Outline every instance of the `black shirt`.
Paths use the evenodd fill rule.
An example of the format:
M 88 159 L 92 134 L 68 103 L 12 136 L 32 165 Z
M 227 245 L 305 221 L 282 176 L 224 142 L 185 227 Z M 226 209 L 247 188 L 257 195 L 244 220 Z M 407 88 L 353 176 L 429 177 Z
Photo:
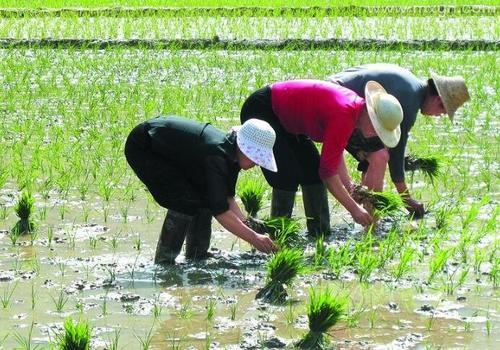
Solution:
M 214 216 L 221 214 L 229 209 L 228 197 L 234 197 L 237 178 L 240 170 L 236 155 L 236 132 L 227 134 L 207 123 L 203 123 L 180 117 L 168 116 L 155 118 L 145 122 L 147 131 L 151 138 L 152 150 L 178 166 L 183 172 L 186 178 L 198 192 L 202 201 L 202 205 L 210 209 Z

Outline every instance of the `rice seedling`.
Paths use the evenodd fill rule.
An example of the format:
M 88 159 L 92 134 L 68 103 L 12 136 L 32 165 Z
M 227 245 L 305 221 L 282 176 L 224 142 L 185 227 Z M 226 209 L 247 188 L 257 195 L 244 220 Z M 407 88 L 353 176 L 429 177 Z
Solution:
M 56 309 L 56 312 L 61 313 L 64 309 L 65 306 L 69 300 L 69 298 L 66 294 L 63 289 L 61 289 L 56 299 L 53 295 L 50 296 L 53 302 Z
M 415 171 L 420 171 L 424 174 L 429 178 L 432 183 L 439 174 L 440 170 L 440 162 L 439 158 L 434 156 L 424 157 L 420 157 L 413 155 L 406 156 L 404 161 L 405 171 L 409 172 L 413 175 Z
M 11 236 L 18 236 L 32 233 L 35 229 L 35 223 L 32 221 L 31 216 L 33 212 L 34 206 L 34 199 L 31 193 L 32 192 L 24 191 L 16 203 L 14 210 L 16 214 L 19 218 L 19 220 L 11 230 Z
M 356 186 L 353 191 L 353 197 L 357 202 L 365 204 L 375 209 L 378 216 L 391 216 L 396 214 L 400 212 L 404 206 L 403 200 L 400 195 L 389 192 L 377 192 L 368 190 L 361 186 Z
M 4 204 L 0 204 L 0 220 L 4 221 L 7 217 L 7 208 Z
M 295 345 L 299 348 L 304 349 L 327 349 L 330 342 L 327 336 L 327 331 L 341 320 L 346 313 L 347 301 L 346 296 L 334 295 L 332 290 L 328 288 L 322 290 L 318 290 L 311 288 L 309 292 L 309 301 L 307 309 L 309 332 Z
M 149 330 L 142 336 L 135 334 L 134 334 L 136 338 L 139 343 L 140 347 L 140 349 L 144 350 L 148 350 L 150 348 L 153 337 L 153 335 L 154 323 Z
M 8 309 L 11 304 L 13 294 L 19 282 L 14 283 L 16 284 L 9 283 L 4 289 L 2 294 L 0 294 L 0 304 L 2 305 L 3 309 Z
M 330 250 L 324 241 L 324 236 L 320 235 L 320 236 L 316 238 L 315 244 L 314 265 L 317 269 L 323 266 L 328 261 L 328 257 L 331 255 Z
M 257 217 L 258 212 L 260 211 L 263 205 L 263 200 L 266 189 L 265 184 L 260 180 L 256 178 L 248 178 L 248 179 L 239 183 L 238 188 L 238 194 L 244 206 L 245 210 L 249 216 L 253 217 Z
M 231 321 L 237 320 L 236 319 L 236 315 L 238 307 L 238 303 L 236 302 L 232 303 L 231 303 L 229 307 L 230 309 L 230 317 Z
M 404 250 L 400 252 L 399 258 L 399 262 L 393 270 L 392 275 L 395 279 L 397 281 L 403 277 L 406 274 L 411 271 L 412 268 L 411 263 L 414 257 L 415 253 L 415 249 L 412 247 L 408 247 Z
M 87 321 L 79 321 L 75 322 L 72 318 L 68 317 L 64 323 L 64 333 L 57 335 L 57 343 L 58 349 L 63 350 L 87 350 L 90 348 L 91 336 L 91 328 Z
M 106 342 L 106 349 L 111 350 L 119 350 L 119 346 L 118 348 L 119 342 L 121 329 L 117 328 L 115 328 L 113 332 L 112 336 L 108 336 L 108 342 Z
M 177 317 L 179 317 L 181 319 L 190 319 L 194 314 L 194 312 L 192 308 L 192 303 L 191 299 L 187 299 L 187 300 L 181 303 L 178 310 L 177 311 Z
M 299 250 L 293 249 L 282 249 L 273 255 L 268 261 L 266 265 L 267 269 L 266 284 L 256 295 L 256 299 L 262 299 L 265 301 L 272 303 L 284 303 L 287 297 L 287 293 L 284 287 L 286 285 L 290 285 L 300 272 L 304 271 L 304 262 L 302 254 Z
M 299 234 L 301 226 L 298 220 L 294 218 L 282 217 L 277 217 L 265 220 L 265 225 L 268 233 L 271 238 L 276 243 L 278 247 L 283 248 L 290 248 L 296 246 L 299 242 Z
M 369 278 L 373 272 L 377 267 L 379 263 L 379 257 L 375 253 L 370 250 L 361 250 L 356 253 L 356 268 L 360 283 L 361 282 L 367 282 Z
M 24 336 L 17 332 L 13 335 L 18 345 L 19 346 L 15 348 L 21 350 L 35 350 L 41 347 L 41 345 L 33 345 L 33 335 L 34 323 L 32 320 L 30 327 L 28 328 L 28 332 L 27 336 Z
M 208 321 L 212 321 L 215 315 L 215 311 L 217 303 L 216 304 L 216 300 L 212 299 L 210 299 L 207 301 L 206 310 L 207 310 L 206 319 Z
M 344 244 L 336 248 L 331 249 L 328 258 L 328 266 L 329 270 L 333 275 L 338 280 L 344 272 L 348 266 L 352 264 L 354 258 L 351 249 L 351 241 L 349 241 Z

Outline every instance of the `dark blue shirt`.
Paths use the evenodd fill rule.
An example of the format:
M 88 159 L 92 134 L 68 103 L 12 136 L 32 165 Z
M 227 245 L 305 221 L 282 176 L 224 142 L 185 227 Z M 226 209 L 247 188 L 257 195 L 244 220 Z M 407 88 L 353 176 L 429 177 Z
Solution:
M 401 139 L 396 147 L 389 149 L 390 158 L 389 163 L 391 178 L 394 182 L 403 182 L 405 178 L 404 164 L 405 150 L 410 130 L 413 126 L 416 120 L 417 113 L 422 106 L 424 101 L 427 89 L 427 82 L 421 80 L 417 78 L 408 70 L 393 64 L 369 64 L 351 68 L 329 77 L 328 80 L 333 81 L 352 90 L 364 98 L 364 89 L 367 82 L 371 80 L 376 81 L 382 85 L 388 93 L 396 97 L 402 106 L 403 114 L 403 120 L 401 124 Z

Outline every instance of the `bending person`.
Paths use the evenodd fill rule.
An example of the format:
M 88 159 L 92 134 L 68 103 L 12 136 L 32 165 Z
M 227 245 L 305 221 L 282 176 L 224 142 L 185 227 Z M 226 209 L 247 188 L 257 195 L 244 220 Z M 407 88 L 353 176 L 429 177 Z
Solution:
M 397 190 L 402 196 L 410 213 L 416 217 L 422 217 L 425 212 L 423 204 L 412 198 L 405 181 L 404 157 L 409 133 L 415 122 L 419 110 L 423 115 L 438 116 L 447 113 L 452 122 L 456 110 L 464 103 L 470 99 L 464 79 L 460 77 L 446 77 L 431 73 L 431 78 L 425 81 L 420 80 L 408 70 L 392 64 L 368 64 L 346 70 L 328 78 L 331 82 L 335 82 L 352 90 L 363 97 L 366 83 L 371 80 L 376 81 L 385 87 L 388 93 L 396 97 L 401 104 L 403 112 L 403 120 L 401 124 L 401 137 L 396 147 L 386 150 L 378 138 L 367 139 L 358 133 L 353 135 L 349 141 L 347 149 L 359 162 L 358 170 L 363 171 L 363 179 L 362 183 L 371 189 L 379 191 L 383 189 L 383 181 L 386 167 L 388 162 L 391 178 Z
M 399 140 L 400 131 L 399 127 L 402 117 L 401 107 L 394 97 L 387 94 L 382 86 L 375 82 L 368 83 L 366 87 L 367 101 L 352 91 L 337 84 L 316 80 L 291 80 L 272 84 L 254 92 L 244 103 L 241 112 L 241 123 L 245 122 L 251 118 L 257 118 L 267 121 L 276 132 L 275 155 L 279 171 L 274 173 L 262 168 L 266 180 L 273 188 L 271 207 L 271 216 L 291 216 L 297 189 L 301 184 L 308 231 L 311 235 L 326 234 L 330 232 L 330 223 L 327 196 L 324 184 L 336 199 L 349 211 L 355 222 L 365 226 L 373 223 L 373 218 L 364 208 L 354 201 L 344 184 L 348 184 L 347 171 L 343 157 L 343 152 L 349 138 L 355 128 L 359 128 L 365 135 L 378 135 L 389 148 L 395 146 Z M 313 141 L 322 143 L 321 156 Z
M 275 133 L 268 123 L 260 120 L 252 119 L 228 133 L 222 132 L 209 124 L 173 116 L 155 118 L 142 123 L 135 127 L 127 138 L 125 149 L 126 159 L 138 177 L 146 186 L 156 201 L 163 207 L 168 209 L 158 241 L 154 262 L 158 264 L 173 264 L 186 239 L 186 257 L 190 259 L 202 259 L 210 256 L 209 249 L 211 234 L 211 223 L 212 215 L 227 230 L 246 241 L 262 252 L 269 253 L 276 250 L 276 246 L 268 236 L 259 234 L 245 224 L 245 218 L 234 199 L 236 182 L 240 169 L 246 170 L 258 165 L 273 173 L 277 170 L 272 148 L 275 141 Z

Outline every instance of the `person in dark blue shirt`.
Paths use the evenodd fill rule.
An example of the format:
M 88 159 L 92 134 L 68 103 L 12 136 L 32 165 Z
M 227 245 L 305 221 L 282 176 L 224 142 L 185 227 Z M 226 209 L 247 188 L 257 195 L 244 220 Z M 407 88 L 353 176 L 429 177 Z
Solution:
M 186 239 L 186 257 L 190 259 L 202 259 L 209 256 L 208 250 L 210 242 L 212 215 L 226 229 L 249 243 L 262 252 L 269 253 L 276 250 L 276 246 L 268 236 L 257 233 L 248 224 L 247 219 L 240 210 L 234 198 L 237 178 L 240 169 L 245 170 L 257 165 L 272 171 L 277 171 L 273 148 L 276 136 L 270 125 L 264 121 L 253 119 L 227 133 L 219 130 L 208 123 L 203 123 L 175 116 L 153 118 L 136 126 L 128 136 L 125 147 L 125 155 L 129 164 L 139 178 L 146 186 L 159 205 L 168 209 L 158 243 L 154 261 L 158 264 L 173 264 Z

